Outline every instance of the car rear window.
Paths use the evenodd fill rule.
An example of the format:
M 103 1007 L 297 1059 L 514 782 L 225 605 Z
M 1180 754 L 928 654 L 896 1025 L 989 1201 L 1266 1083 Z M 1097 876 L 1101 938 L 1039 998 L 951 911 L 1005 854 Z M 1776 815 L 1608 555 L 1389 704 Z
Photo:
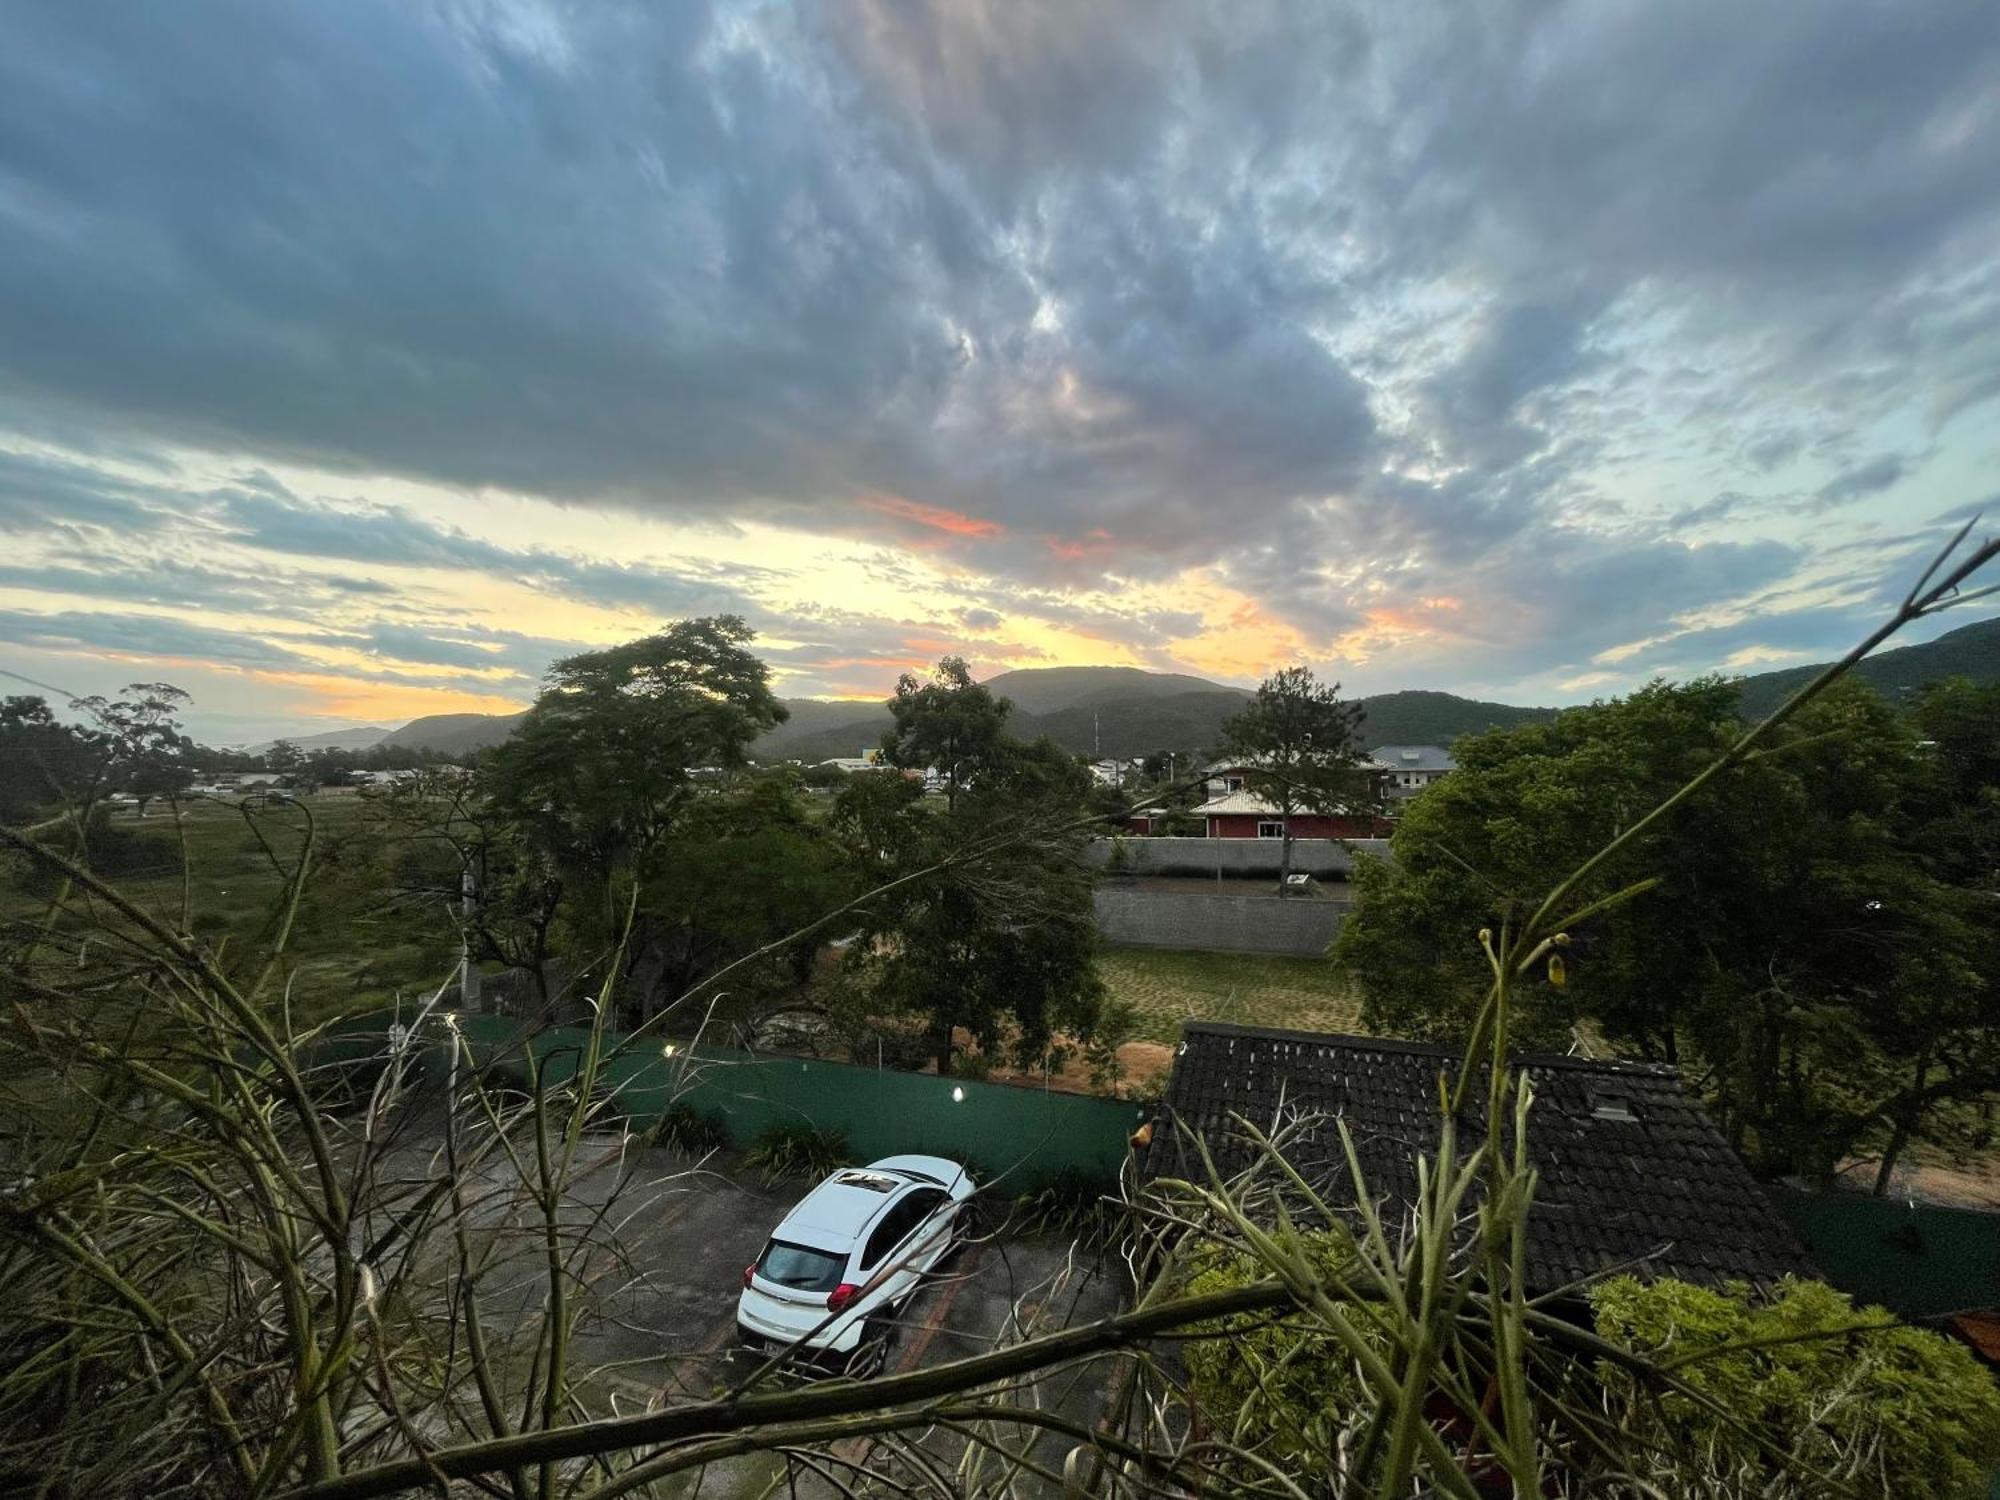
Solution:
M 828 1293 L 838 1286 L 847 1263 L 845 1256 L 773 1239 L 767 1246 L 757 1266 L 757 1275 L 792 1289 Z

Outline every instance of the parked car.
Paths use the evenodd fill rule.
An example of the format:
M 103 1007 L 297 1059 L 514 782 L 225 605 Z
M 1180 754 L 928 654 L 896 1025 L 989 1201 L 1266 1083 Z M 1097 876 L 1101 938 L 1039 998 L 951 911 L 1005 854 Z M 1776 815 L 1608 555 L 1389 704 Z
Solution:
M 960 1163 L 929 1156 L 905 1155 L 834 1172 L 783 1218 L 757 1261 L 745 1268 L 736 1319 L 744 1345 L 763 1354 L 787 1351 L 859 1374 L 880 1365 L 891 1320 L 920 1288 L 924 1276 L 949 1255 L 963 1231 L 964 1206 L 976 1187 Z

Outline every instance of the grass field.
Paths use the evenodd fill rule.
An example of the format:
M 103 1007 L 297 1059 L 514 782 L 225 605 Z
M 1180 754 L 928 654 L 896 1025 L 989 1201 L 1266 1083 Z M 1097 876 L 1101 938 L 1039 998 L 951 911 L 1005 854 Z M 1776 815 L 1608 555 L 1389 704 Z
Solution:
M 435 915 L 391 907 L 375 864 L 381 852 L 366 803 L 357 797 L 325 797 L 310 803 L 317 828 L 315 866 L 279 972 L 289 984 L 293 1017 L 302 1025 L 331 1014 L 370 1007 L 442 982 L 456 960 L 448 926 Z M 297 809 L 274 806 L 258 814 L 254 830 L 237 809 L 218 802 L 189 803 L 178 830 L 165 803 L 156 803 L 143 821 L 127 808 L 114 812 L 111 830 L 144 839 L 112 882 L 119 891 L 171 929 L 182 926 L 183 882 L 177 849 L 184 834 L 187 858 L 186 899 L 193 934 L 220 952 L 225 969 L 245 974 L 268 954 L 286 878 L 301 849 L 303 820 Z M 44 899 L 6 878 L 0 881 L 0 922 L 38 921 L 45 910 Z
M 1195 1018 L 1307 1030 L 1360 1031 L 1358 1002 L 1339 981 L 1327 959 L 1128 948 L 1108 949 L 1099 956 L 1099 967 L 1114 1000 L 1130 1003 L 1139 1013 L 1143 1039 L 1160 1042 L 1173 1042 L 1183 1019 Z

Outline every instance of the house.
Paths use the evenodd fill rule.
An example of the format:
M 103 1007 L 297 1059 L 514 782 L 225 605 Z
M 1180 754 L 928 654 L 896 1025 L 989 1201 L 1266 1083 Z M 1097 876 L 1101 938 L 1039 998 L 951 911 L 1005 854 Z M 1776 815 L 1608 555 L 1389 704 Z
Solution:
M 1383 776 L 1384 790 L 1393 800 L 1406 800 L 1456 769 L 1456 761 L 1448 750 L 1434 745 L 1383 745 L 1368 752 Z
M 1102 759 L 1089 763 L 1088 769 L 1095 784 L 1119 789 L 1138 782 L 1142 774 L 1140 762 L 1134 760 Z
M 1207 838 L 1282 838 L 1286 833 L 1285 820 L 1276 804 L 1254 793 L 1236 790 L 1191 808 L 1191 815 L 1205 819 Z M 1293 839 L 1368 839 L 1389 837 L 1394 825 L 1387 819 L 1367 810 L 1333 812 L 1294 811 L 1288 822 Z
M 1190 810 L 1192 816 L 1204 819 L 1207 838 L 1282 838 L 1286 831 L 1281 808 L 1272 800 L 1248 789 L 1260 768 L 1256 761 L 1236 759 L 1213 762 L 1203 773 L 1208 799 Z M 1349 839 L 1389 837 L 1393 824 L 1365 806 L 1331 811 L 1294 810 L 1289 821 L 1289 833 L 1293 839 Z
M 1616 1269 L 1718 1286 L 1733 1280 L 1768 1286 L 1788 1274 L 1816 1274 L 1794 1231 L 1670 1067 L 1557 1056 L 1523 1057 L 1513 1064 L 1535 1089 L 1528 1153 L 1539 1179 L 1527 1240 L 1527 1279 L 1536 1295 L 1569 1287 L 1582 1278 Z M 1268 1131 L 1287 1120 L 1317 1116 L 1346 1123 L 1375 1202 L 1390 1226 L 1405 1218 L 1417 1190 L 1416 1156 L 1434 1151 L 1439 1131 L 1440 1076 L 1455 1077 L 1463 1060 L 1457 1049 L 1341 1034 L 1288 1031 L 1202 1021 L 1186 1023 L 1162 1107 L 1139 1162 L 1145 1177 L 1202 1178 L 1200 1159 L 1170 1117 L 1201 1138 L 1225 1177 L 1248 1166 L 1254 1153 L 1235 1116 Z M 1302 1133 L 1288 1153 L 1292 1165 L 1336 1209 L 1353 1203 L 1351 1179 L 1337 1129 L 1325 1123 Z M 1486 1090 L 1474 1087 L 1460 1130 L 1484 1138 Z

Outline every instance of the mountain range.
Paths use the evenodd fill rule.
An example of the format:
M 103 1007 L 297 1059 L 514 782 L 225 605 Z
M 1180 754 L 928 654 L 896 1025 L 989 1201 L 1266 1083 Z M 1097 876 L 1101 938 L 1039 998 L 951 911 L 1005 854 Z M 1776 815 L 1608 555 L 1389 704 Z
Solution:
M 1078 755 L 1126 757 L 1166 750 L 1201 751 L 1217 743 L 1222 725 L 1251 695 L 1249 691 L 1193 676 L 1124 667 L 1060 667 L 1015 670 L 988 679 L 985 685 L 1014 704 L 1009 727 L 1023 739 L 1045 734 Z M 1478 701 L 1443 692 L 1410 690 L 1363 698 L 1362 744 L 1448 744 L 1462 734 L 1551 718 L 1558 710 Z M 752 756 L 766 762 L 856 757 L 879 744 L 891 721 L 886 705 L 859 700 L 789 699 L 790 719 L 753 743 Z M 2000 681 L 2000 617 L 1971 623 L 1926 643 L 1882 652 L 1860 663 L 1855 672 L 1894 700 L 1944 676 Z M 448 754 L 467 754 L 502 742 L 523 716 L 452 714 L 422 717 L 393 730 L 353 729 L 295 739 L 300 748 L 392 746 L 426 747 Z M 1743 712 L 1753 716 L 1767 712 L 1823 668 L 1819 663 L 1751 675 L 1740 682 Z

